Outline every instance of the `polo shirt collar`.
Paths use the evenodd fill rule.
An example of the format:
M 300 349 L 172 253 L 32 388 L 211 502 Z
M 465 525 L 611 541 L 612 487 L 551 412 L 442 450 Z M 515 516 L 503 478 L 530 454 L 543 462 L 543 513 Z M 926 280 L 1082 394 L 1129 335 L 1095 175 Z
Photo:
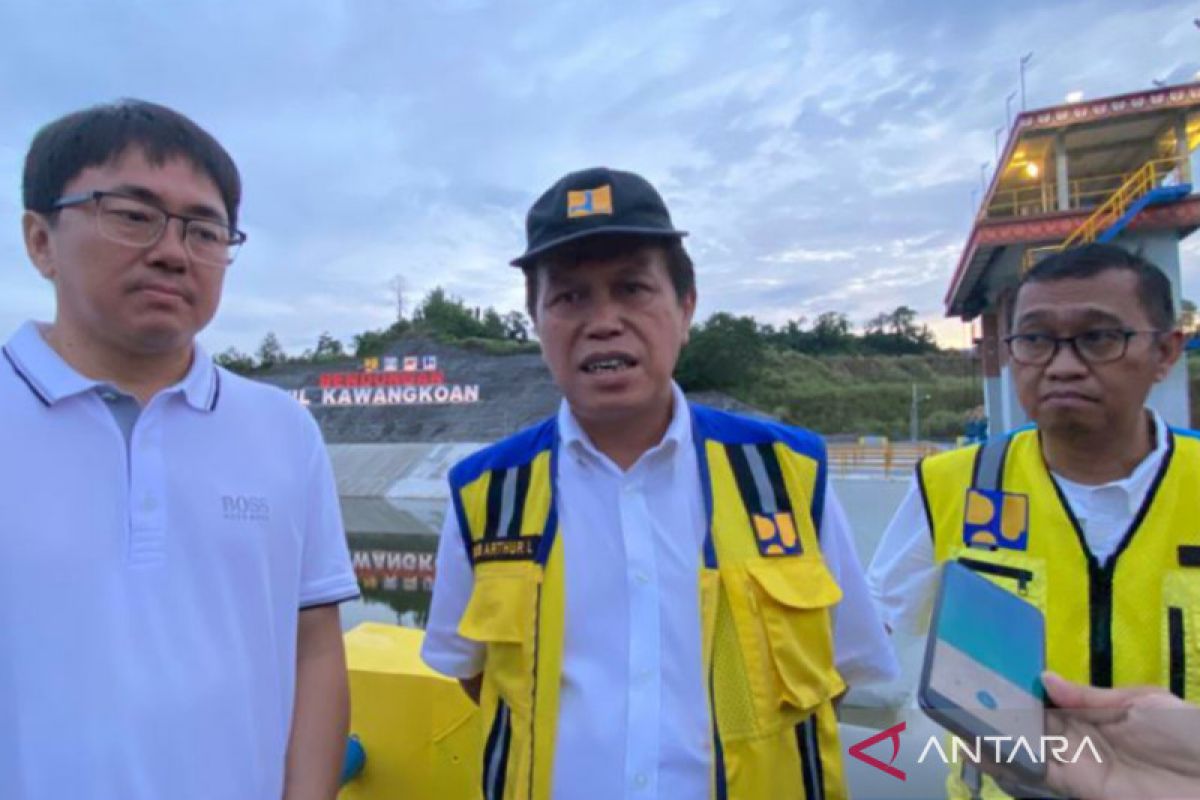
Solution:
M 1170 447 L 1168 427 L 1158 412 L 1151 408 L 1145 408 L 1154 427 L 1154 437 L 1155 445 L 1151 452 L 1126 476 L 1110 482 L 1096 485 L 1073 482 L 1055 474 L 1056 480 L 1072 488 L 1076 496 L 1093 500 L 1106 496 L 1118 496 L 1125 512 L 1132 515 L 1137 513 Z
M 218 372 L 210 356 L 199 344 L 194 342 L 192 363 L 182 381 L 174 387 L 182 391 L 189 405 L 200 411 L 211 411 L 215 409 L 220 396 L 220 380 Z
M 45 340 L 37 322 L 27 320 L 12 336 L 0 351 L 4 359 L 42 404 L 52 406 L 65 399 L 109 384 L 85 377 L 68 364 Z M 219 395 L 219 377 L 211 358 L 199 345 L 194 344 L 192 365 L 182 381 L 162 391 L 182 393 L 187 402 L 197 410 L 210 411 L 215 408 Z
M 672 418 L 660 442 L 648 452 L 652 452 L 661 449 L 666 450 L 690 447 L 692 443 L 692 432 L 691 417 L 686 397 L 678 385 L 673 380 L 671 385 L 673 400 Z M 599 457 L 599 452 L 574 416 L 567 401 L 563 398 L 557 416 L 557 424 L 560 441 L 566 447 L 576 452 L 583 452 Z

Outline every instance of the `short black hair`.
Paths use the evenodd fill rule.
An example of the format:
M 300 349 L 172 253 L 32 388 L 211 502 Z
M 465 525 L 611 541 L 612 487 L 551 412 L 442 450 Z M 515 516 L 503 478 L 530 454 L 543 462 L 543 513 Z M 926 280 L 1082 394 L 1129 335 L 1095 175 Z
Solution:
M 536 263 L 522 267 L 526 281 L 526 307 L 531 319 L 536 320 L 536 310 L 541 266 L 575 264 L 583 260 L 605 260 L 632 255 L 640 249 L 648 247 L 658 247 L 664 251 L 668 273 L 677 298 L 681 302 L 695 290 L 695 274 L 693 261 L 678 237 L 652 237 L 640 235 L 607 234 L 594 236 L 568 243 L 538 258 Z
M 149 162 L 157 166 L 175 157 L 183 157 L 213 181 L 222 197 L 230 226 L 236 227 L 241 194 L 241 179 L 234 161 L 216 139 L 185 116 L 164 106 L 141 100 L 125 99 L 116 102 L 97 105 L 66 115 L 42 127 L 34 137 L 25 160 L 23 178 L 24 209 L 50 215 L 68 182 L 86 168 L 108 164 L 120 157 L 131 147 L 140 147 Z
M 1159 330 L 1173 330 L 1176 320 L 1171 283 L 1163 271 L 1147 259 L 1116 245 L 1093 243 L 1070 248 L 1050 256 L 1039 262 L 1021 279 L 1017 291 L 1030 283 L 1042 283 L 1068 279 L 1086 279 L 1109 270 L 1121 270 L 1133 273 L 1138 279 L 1138 298 L 1152 323 Z M 1010 320 L 1016 305 L 1015 298 L 1010 310 Z

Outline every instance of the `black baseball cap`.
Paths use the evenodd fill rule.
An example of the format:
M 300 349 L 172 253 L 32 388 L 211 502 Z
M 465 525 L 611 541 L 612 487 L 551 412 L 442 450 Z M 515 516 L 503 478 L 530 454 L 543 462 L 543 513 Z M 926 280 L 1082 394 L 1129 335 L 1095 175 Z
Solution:
M 510 263 L 515 267 L 530 266 L 538 257 L 563 244 L 594 236 L 619 234 L 679 239 L 688 232 L 675 229 L 663 199 L 649 182 L 638 174 L 601 167 L 596 167 L 568 174 L 551 186 L 532 206 L 526 219 L 527 251 Z

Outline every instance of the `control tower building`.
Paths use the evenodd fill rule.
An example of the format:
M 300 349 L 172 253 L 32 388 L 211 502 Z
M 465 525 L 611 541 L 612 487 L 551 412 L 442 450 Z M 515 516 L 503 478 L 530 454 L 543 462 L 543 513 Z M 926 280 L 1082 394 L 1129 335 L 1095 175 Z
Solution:
M 989 434 L 998 434 L 1028 422 L 1017 401 L 1004 341 L 1017 281 L 1038 260 L 1065 247 L 1090 242 L 1110 242 L 1138 253 L 1162 268 L 1172 282 L 1177 309 L 1181 295 L 1180 242 L 1200 226 L 1200 194 L 1194 193 L 1193 151 L 1200 142 L 1200 82 L 1022 112 L 1016 119 L 957 265 L 945 302 L 948 316 L 981 321 L 980 346 Z M 1186 364 L 1182 361 L 1152 393 L 1149 402 L 1169 424 L 1187 427 L 1190 423 Z

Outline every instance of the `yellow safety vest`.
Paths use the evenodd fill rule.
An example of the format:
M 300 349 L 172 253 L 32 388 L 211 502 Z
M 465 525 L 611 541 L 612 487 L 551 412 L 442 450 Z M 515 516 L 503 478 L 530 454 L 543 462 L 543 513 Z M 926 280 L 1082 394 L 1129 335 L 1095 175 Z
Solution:
M 705 674 L 708 678 L 714 749 L 710 796 L 719 800 L 785 800 L 845 797 L 839 742 L 831 700 L 846 688 L 834 665 L 830 609 L 842 595 L 822 558 L 817 537 L 826 476 L 824 450 L 820 439 L 803 431 L 690 405 L 709 526 L 698 583 Z M 475 454 L 451 470 L 452 497 L 474 574 L 473 590 L 457 632 L 486 646 L 481 703 L 484 743 L 482 797 L 543 800 L 551 795 L 563 651 L 565 599 L 561 530 L 556 509 L 557 430 L 553 418 Z M 582 776 L 559 776 L 560 781 L 587 780 Z
M 1099 563 L 1087 546 L 1080 526 L 1044 463 L 1038 431 L 1029 428 L 995 441 L 926 458 L 917 468 L 937 561 L 956 559 L 1041 609 L 1045 617 L 1047 667 L 1075 681 L 1098 686 L 1159 685 L 1190 701 L 1200 701 L 1200 440 L 1189 432 L 1168 430 L 1168 451 L 1140 510 L 1107 563 Z M 951 796 L 1005 797 L 988 777 L 981 790 L 971 791 L 951 774 Z

